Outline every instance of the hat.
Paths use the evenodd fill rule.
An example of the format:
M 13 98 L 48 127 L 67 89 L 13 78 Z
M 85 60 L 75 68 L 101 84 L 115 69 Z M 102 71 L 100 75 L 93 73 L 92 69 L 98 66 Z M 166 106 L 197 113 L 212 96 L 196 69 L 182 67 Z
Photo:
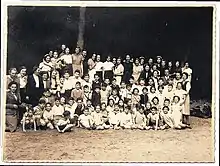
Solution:
M 138 59 L 144 59 L 146 58 L 142 56 Z
M 162 56 L 158 56 L 160 55 L 156 56 L 158 58 L 162 59 Z

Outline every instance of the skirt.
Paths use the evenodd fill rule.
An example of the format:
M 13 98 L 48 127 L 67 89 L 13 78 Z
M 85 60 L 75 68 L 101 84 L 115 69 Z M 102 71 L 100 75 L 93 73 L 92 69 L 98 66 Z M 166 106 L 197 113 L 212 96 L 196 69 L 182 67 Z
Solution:
M 181 114 L 186 115 L 190 115 L 190 96 L 188 95 L 187 94 L 186 99 L 184 104 L 183 113 Z
M 18 120 L 17 115 L 6 115 L 6 131 L 10 130 L 8 131 L 12 132 L 16 131 L 18 123 Z

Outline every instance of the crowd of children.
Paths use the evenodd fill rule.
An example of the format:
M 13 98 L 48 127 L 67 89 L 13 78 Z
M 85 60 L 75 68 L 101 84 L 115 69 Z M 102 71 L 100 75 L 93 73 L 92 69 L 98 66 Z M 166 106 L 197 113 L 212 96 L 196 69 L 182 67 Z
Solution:
M 106 61 L 102 63 L 100 54 L 93 53 L 91 58 L 88 58 L 85 50 L 81 52 L 80 48 L 76 48 L 75 53 L 70 55 L 70 49 L 63 45 L 61 51 L 51 51 L 44 56 L 43 60 L 34 71 L 38 71 L 42 80 L 43 90 L 37 104 L 31 102 L 31 97 L 27 90 L 31 91 L 26 73 L 26 68 L 22 67 L 18 75 L 15 68 L 11 68 L 8 82 L 9 88 L 13 85 L 12 81 L 16 82 L 19 90 L 18 92 L 21 98 L 21 103 L 25 102 L 33 105 L 27 107 L 20 117 L 23 130 L 25 132 L 28 125 L 33 126 L 34 130 L 43 129 L 56 129 L 60 132 L 70 131 L 74 126 L 90 130 L 119 129 L 162 130 L 170 128 L 176 129 L 191 128 L 189 119 L 190 115 L 190 95 L 192 72 L 187 61 L 181 66 L 179 60 L 173 65 L 171 61 L 165 61 L 161 56 L 157 56 L 155 60 L 152 58 L 141 57 L 133 59 L 130 55 L 126 55 L 124 60 L 120 57 L 113 57 L 107 56 Z M 18 78 L 17 83 L 15 78 Z

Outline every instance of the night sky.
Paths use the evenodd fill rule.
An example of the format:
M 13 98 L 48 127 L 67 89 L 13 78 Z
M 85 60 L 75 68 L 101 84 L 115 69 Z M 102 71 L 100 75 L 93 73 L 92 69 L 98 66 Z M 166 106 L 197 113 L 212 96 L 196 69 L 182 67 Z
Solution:
M 85 46 L 88 51 L 89 56 L 94 52 L 100 53 L 104 58 L 108 55 L 125 57 L 125 54 L 130 54 L 134 57 L 141 56 L 150 57 L 154 57 L 159 54 L 166 60 L 188 60 L 193 71 L 193 78 L 191 94 L 192 98 L 196 99 L 201 98 L 211 99 L 212 87 L 211 88 L 212 58 L 212 7 L 191 7 L 185 8 L 181 7 L 165 8 L 149 8 L 86 8 Z M 23 64 L 30 69 L 41 61 L 43 56 L 50 50 L 60 49 L 61 44 L 65 44 L 73 50 L 76 45 L 78 32 L 78 26 L 79 8 L 67 7 L 17 7 L 13 6 L 8 8 L 8 68 L 13 66 L 18 67 Z

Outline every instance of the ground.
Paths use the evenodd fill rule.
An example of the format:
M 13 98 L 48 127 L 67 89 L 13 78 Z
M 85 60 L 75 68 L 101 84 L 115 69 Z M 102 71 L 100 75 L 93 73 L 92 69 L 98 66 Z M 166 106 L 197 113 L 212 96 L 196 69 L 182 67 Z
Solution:
M 6 133 L 5 137 L 4 158 L 5 161 L 20 160 L 56 160 L 72 162 L 73 161 L 89 161 L 93 162 L 110 161 L 120 162 L 124 161 L 131 162 L 196 162 L 213 162 L 214 160 L 213 153 L 214 155 L 211 123 L 211 119 L 205 119 L 192 117 L 192 129 L 187 129 L 183 131 L 175 130 L 156 131 L 122 130 L 117 131 L 113 130 L 97 131 L 90 131 L 76 128 L 73 132 L 60 134 L 55 131 L 43 131 L 23 133 L 24 132 Z

